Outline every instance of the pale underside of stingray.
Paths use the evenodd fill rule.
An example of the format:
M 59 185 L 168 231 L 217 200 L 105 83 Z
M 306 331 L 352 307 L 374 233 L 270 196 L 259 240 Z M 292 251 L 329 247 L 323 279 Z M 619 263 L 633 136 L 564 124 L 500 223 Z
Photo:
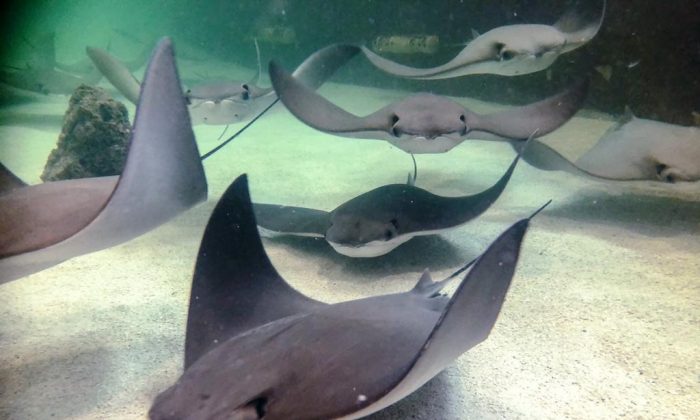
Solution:
M 560 170 L 590 178 L 612 181 L 656 181 L 669 183 L 682 182 L 691 182 L 700 180 L 700 129 L 696 127 L 684 127 L 635 117 L 629 113 L 620 124 L 616 124 L 603 135 L 596 145 L 574 162 L 570 161 L 548 145 L 540 142 L 533 142 L 523 154 L 523 159 L 535 167 L 546 170 Z
M 466 45 L 464 49 L 448 62 L 440 66 L 429 68 L 416 68 L 397 63 L 381 56 L 365 47 L 361 47 L 368 60 L 375 66 L 383 71 L 393 75 L 416 79 L 441 79 L 459 77 L 474 74 L 493 74 L 509 76 L 527 74 L 543 70 L 551 66 L 560 55 L 569 52 L 586 44 L 597 34 L 603 22 L 606 6 L 606 0 L 595 11 L 589 10 L 596 2 L 591 1 L 585 2 L 586 10 L 571 10 L 552 26 L 539 24 L 516 24 L 496 28 L 478 36 Z
M 320 210 L 271 204 L 254 204 L 256 219 L 261 232 L 265 236 L 291 235 L 323 238 L 339 253 L 350 257 L 363 258 L 385 255 L 402 244 L 417 236 L 431 235 L 457 227 L 477 217 L 484 212 L 497 200 L 509 181 L 518 161 L 519 155 L 495 184 L 478 194 L 456 197 L 439 196 L 412 185 L 392 184 L 383 186 L 362 194 L 342 204 L 330 212 Z
M 202 239 L 192 284 L 185 350 L 185 371 L 176 383 L 156 398 L 149 413 L 152 420 L 192 418 L 276 419 L 309 418 L 357 418 L 373 413 L 405 397 L 452 363 L 457 357 L 487 338 L 497 319 L 513 276 L 519 255 L 520 246 L 530 219 L 518 221 L 498 238 L 476 262 L 451 298 L 438 295 L 446 281 L 434 282 L 426 270 L 412 291 L 327 305 L 309 298 L 290 287 L 270 263 L 258 236 L 245 176 L 234 182 L 224 194 L 214 210 Z
M 52 266 L 73 257 L 113 246 L 136 237 L 160 225 L 207 198 L 207 184 L 175 66 L 171 42 L 166 38 L 156 46 L 146 73 L 142 94 L 137 108 L 131 140 L 124 170 L 120 176 L 69 180 L 26 186 L 3 167 L 0 168 L 3 189 L 0 193 L 0 284 Z
M 524 140 L 534 132 L 539 136 L 548 134 L 568 121 L 582 105 L 587 93 L 588 81 L 582 80 L 563 92 L 534 103 L 488 114 L 478 114 L 446 97 L 424 93 L 410 96 L 405 99 L 386 106 L 364 117 L 360 117 L 343 110 L 302 83 L 273 61 L 270 65 L 270 77 L 276 93 L 289 111 L 304 123 L 316 129 L 335 135 L 353 138 L 384 140 L 409 153 L 444 153 L 467 139 L 502 140 Z

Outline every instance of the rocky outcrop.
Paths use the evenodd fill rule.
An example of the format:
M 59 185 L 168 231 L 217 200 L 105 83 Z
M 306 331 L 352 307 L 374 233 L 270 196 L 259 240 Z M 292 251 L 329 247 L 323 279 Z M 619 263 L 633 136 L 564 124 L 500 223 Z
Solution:
M 112 99 L 101 89 L 81 84 L 75 91 L 69 100 L 69 106 L 64 118 L 64 124 L 55 149 L 51 152 L 41 177 L 42 181 L 49 181 L 121 174 L 123 167 L 129 142 L 130 126 L 127 110 L 123 104 Z

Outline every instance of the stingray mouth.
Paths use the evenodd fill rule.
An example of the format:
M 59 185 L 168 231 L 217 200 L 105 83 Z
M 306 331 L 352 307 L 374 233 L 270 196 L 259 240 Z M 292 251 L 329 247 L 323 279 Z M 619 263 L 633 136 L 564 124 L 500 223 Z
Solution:
M 340 243 L 327 240 L 330 245 L 335 249 L 335 251 L 343 255 L 354 258 L 369 258 L 381 256 L 387 254 L 400 245 L 411 239 L 411 236 L 407 235 L 400 235 L 402 236 L 397 236 L 390 240 L 377 240 L 361 243 Z
M 407 135 L 397 138 L 390 139 L 390 143 L 402 150 L 406 152 L 415 154 L 436 153 L 443 153 L 450 150 L 462 142 L 465 138 L 461 134 L 452 133 L 448 134 L 444 134 L 434 137 L 426 137 L 418 135 Z

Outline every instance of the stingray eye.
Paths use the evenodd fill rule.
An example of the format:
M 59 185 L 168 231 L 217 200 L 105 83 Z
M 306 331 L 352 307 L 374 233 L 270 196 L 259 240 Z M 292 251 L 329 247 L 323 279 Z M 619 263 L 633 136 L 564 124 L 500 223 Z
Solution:
M 667 172 L 669 168 L 668 167 L 667 165 L 663 164 L 657 164 L 655 167 L 657 178 L 662 181 L 670 183 L 674 183 L 676 182 L 676 178 L 674 174 Z
M 394 218 L 390 220 L 390 222 L 394 227 L 396 229 L 400 228 L 399 227 L 398 222 L 396 218 Z
M 250 90 L 248 85 L 247 84 L 243 84 L 242 87 L 244 90 L 241 94 L 241 98 L 244 100 L 248 100 L 250 97 Z
M 393 237 L 393 232 L 389 229 L 388 228 L 385 232 L 384 236 L 385 240 L 391 240 Z
M 261 419 L 266 415 L 267 410 L 266 406 L 268 402 L 266 397 L 260 397 L 253 400 L 236 409 L 233 414 L 233 418 L 237 418 L 254 419 L 254 418 Z
M 393 136 L 398 137 L 400 136 L 400 132 L 397 128 L 396 125 L 399 121 L 399 117 L 395 114 L 393 114 L 391 118 L 391 122 L 392 126 L 390 131 Z
M 497 59 L 501 61 L 506 61 L 510 60 L 515 56 L 514 52 L 507 49 L 505 44 L 501 43 L 496 43 L 495 46 Z

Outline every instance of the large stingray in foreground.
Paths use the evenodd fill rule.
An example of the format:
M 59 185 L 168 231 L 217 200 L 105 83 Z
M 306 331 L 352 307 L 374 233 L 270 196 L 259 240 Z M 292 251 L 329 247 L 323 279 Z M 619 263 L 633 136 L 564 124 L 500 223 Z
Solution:
M 535 103 L 485 115 L 478 114 L 445 97 L 425 93 L 414 95 L 384 107 L 364 117 L 359 117 L 344 110 L 332 103 L 298 80 L 273 61 L 269 67 L 271 81 L 280 99 L 293 115 L 306 124 L 321 131 L 344 137 L 385 140 L 407 153 L 444 153 L 467 139 L 502 140 L 510 139 L 524 140 L 534 132 L 539 136 L 545 135 L 558 128 L 571 118 L 582 105 L 587 93 L 588 80 L 582 80 L 564 92 Z
M 523 159 L 535 167 L 547 170 L 561 170 L 586 177 L 612 181 L 632 181 L 645 180 L 672 183 L 684 181 L 689 182 L 700 180 L 700 128 L 679 126 L 656 121 L 638 118 L 628 111 L 624 119 L 609 129 L 591 149 L 574 162 L 570 161 L 548 145 L 535 141 L 530 144 L 524 153 Z M 512 145 L 518 150 L 518 145 Z
M 482 192 L 472 195 L 453 197 L 439 196 L 409 184 L 391 184 L 382 186 L 353 198 L 329 212 L 313 209 L 272 204 L 254 204 L 257 223 L 264 236 L 292 235 L 324 238 L 338 253 L 352 257 L 375 257 L 387 254 L 397 247 L 415 237 L 436 234 L 459 226 L 481 215 L 496 201 L 507 185 L 519 159 L 519 155 L 495 184 Z
M 357 418 L 373 413 L 404 398 L 448 366 L 459 356 L 487 338 L 496 321 L 515 271 L 520 249 L 530 218 L 520 220 L 500 236 L 476 262 L 450 299 L 437 295 L 445 282 L 433 282 L 427 269 L 412 290 L 329 305 L 311 299 L 296 291 L 280 277 L 266 255 L 257 232 L 245 175 L 231 185 L 216 206 L 203 236 L 195 269 L 190 300 L 185 350 L 185 371 L 175 384 L 156 398 L 149 414 L 152 420 L 179 419 L 302 419 Z
M 156 47 L 147 70 L 140 101 L 137 108 L 131 141 L 123 173 L 119 176 L 77 179 L 26 186 L 0 164 L 0 248 L 0 284 L 44 269 L 73 257 L 113 246 L 138 236 L 162 224 L 205 199 L 207 195 L 207 185 L 175 66 L 171 42 L 165 38 Z
M 372 64 L 383 71 L 393 75 L 416 79 L 441 79 L 458 77 L 473 74 L 494 74 L 510 76 L 532 73 L 546 69 L 561 55 L 583 46 L 595 36 L 601 27 L 605 13 L 606 1 L 594 11 L 598 14 L 592 18 L 583 15 L 592 15 L 590 8 L 597 2 L 583 0 L 587 7 L 584 13 L 572 11 L 566 14 L 553 26 L 538 24 L 518 24 L 499 27 L 478 36 L 468 44 L 460 53 L 447 63 L 433 68 L 415 68 L 397 63 L 380 56 L 363 46 L 363 53 Z
M 189 106 L 190 116 L 193 124 L 205 124 L 216 125 L 236 123 L 248 119 L 273 103 L 277 98 L 271 88 L 260 88 L 251 82 L 229 81 L 216 81 L 193 86 L 184 93 Z M 312 89 L 316 89 L 342 65 L 358 53 L 358 49 L 342 45 L 331 45 L 312 54 L 293 73 Z M 127 99 L 134 103 L 138 102 L 139 90 L 139 82 L 121 62 L 99 48 L 87 47 L 87 54 L 102 73 Z

